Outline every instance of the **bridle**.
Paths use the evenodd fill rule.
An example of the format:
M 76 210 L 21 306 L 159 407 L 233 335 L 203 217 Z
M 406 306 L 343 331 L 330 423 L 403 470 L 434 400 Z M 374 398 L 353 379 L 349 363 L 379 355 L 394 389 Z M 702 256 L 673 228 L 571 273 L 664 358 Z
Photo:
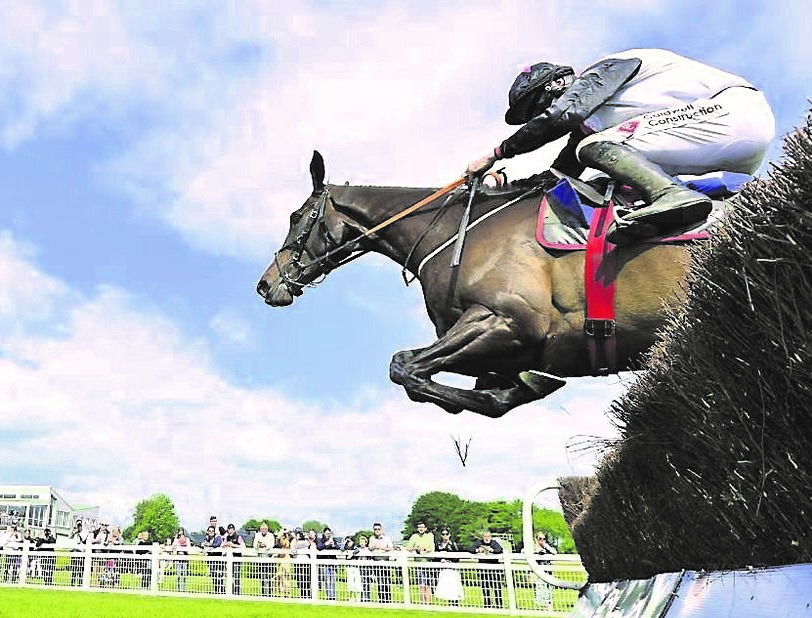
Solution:
M 329 192 L 329 188 L 325 186 L 317 202 L 306 216 L 307 218 L 302 229 L 293 241 L 282 246 L 274 255 L 274 263 L 288 292 L 294 295 L 300 295 L 303 287 L 315 287 L 333 270 L 367 253 L 368 249 L 361 250 L 355 248 L 362 235 L 343 243 L 332 235 L 325 221 L 325 213 L 328 200 L 335 206 L 335 202 Z M 315 229 L 319 230 L 320 237 L 326 249 L 324 255 L 314 255 L 308 247 L 309 238 Z M 286 250 L 291 251 L 291 257 L 283 267 L 279 261 L 279 254 Z M 304 283 L 300 281 L 305 275 L 316 272 L 314 280 Z M 304 253 L 311 259 L 306 265 L 300 261 Z M 349 255 L 338 259 L 338 254 L 349 250 Z
M 316 203 L 308 214 L 305 225 L 293 241 L 282 246 L 274 255 L 274 263 L 288 292 L 296 296 L 301 295 L 303 287 L 315 287 L 333 270 L 369 252 L 369 250 L 357 247 L 361 241 L 437 198 L 451 191 L 465 182 L 465 178 L 460 178 L 393 216 L 369 229 L 365 230 L 355 237 L 344 242 L 335 239 L 330 232 L 325 220 L 326 205 L 329 200 L 337 211 L 341 209 L 330 194 L 329 187 L 325 185 Z M 323 256 L 315 255 L 308 249 L 308 242 L 314 229 L 318 229 L 326 250 Z M 291 257 L 284 267 L 279 263 L 279 254 L 286 250 L 291 251 Z M 301 278 L 315 272 L 315 277 L 311 281 L 303 283 Z M 301 259 L 304 253 L 312 260 L 307 264 L 302 264 Z

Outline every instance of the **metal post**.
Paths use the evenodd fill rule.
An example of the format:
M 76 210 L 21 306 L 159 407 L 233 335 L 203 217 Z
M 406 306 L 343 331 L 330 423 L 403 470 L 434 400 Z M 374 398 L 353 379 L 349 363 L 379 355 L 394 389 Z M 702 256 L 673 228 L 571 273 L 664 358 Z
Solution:
M 402 573 L 403 587 L 403 604 L 408 607 L 412 605 L 411 596 L 411 585 L 409 575 L 409 562 L 407 553 L 404 551 L 398 553 L 398 560 L 400 563 Z
M 513 614 L 516 613 L 517 607 L 516 595 L 513 574 L 513 566 L 511 558 L 512 554 L 512 547 L 510 552 L 503 553 L 504 574 L 506 582 L 508 597 L 508 603 L 509 613 Z
M 81 585 L 82 588 L 90 588 L 92 557 L 91 544 L 87 542 L 82 553 L 84 561 L 83 566 L 82 584 Z
M 308 548 L 310 568 L 311 584 L 311 596 L 312 600 L 318 599 L 319 583 L 319 575 L 317 557 L 316 551 L 312 547 Z
M 20 585 L 25 585 L 27 576 L 27 570 L 29 558 L 30 547 L 30 543 L 24 541 L 22 548 L 21 561 L 19 575 L 18 574 L 19 580 L 18 580 Z
M 230 548 L 225 551 L 226 569 L 226 574 L 225 587 L 226 585 L 225 595 L 228 597 L 233 596 L 233 571 L 234 559 L 233 554 Z
M 153 543 L 150 555 L 150 568 L 151 572 L 150 591 L 153 592 L 157 592 L 158 588 L 158 574 L 160 570 L 159 550 L 159 546 L 157 543 Z

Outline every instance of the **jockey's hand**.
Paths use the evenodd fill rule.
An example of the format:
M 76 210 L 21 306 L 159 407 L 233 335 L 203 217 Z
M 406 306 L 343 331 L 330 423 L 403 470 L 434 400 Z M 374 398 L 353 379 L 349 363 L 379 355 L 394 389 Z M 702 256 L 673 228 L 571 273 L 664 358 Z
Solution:
M 476 177 L 480 177 L 492 167 L 497 159 L 493 153 L 489 154 L 469 163 L 466 170 L 465 175 L 469 180 Z

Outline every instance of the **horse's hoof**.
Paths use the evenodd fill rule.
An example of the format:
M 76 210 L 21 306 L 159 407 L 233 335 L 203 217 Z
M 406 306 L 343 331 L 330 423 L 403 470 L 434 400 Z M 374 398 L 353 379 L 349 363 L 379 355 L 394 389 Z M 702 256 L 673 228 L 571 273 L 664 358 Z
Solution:
M 533 370 L 519 372 L 519 378 L 523 384 L 529 388 L 541 398 L 546 396 L 562 387 L 566 384 L 566 380 L 552 375 Z

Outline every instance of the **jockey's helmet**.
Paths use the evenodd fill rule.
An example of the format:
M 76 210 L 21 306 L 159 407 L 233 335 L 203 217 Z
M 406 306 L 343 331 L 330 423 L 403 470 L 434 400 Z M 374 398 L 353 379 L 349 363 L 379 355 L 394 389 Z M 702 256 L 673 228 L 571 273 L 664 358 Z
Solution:
M 573 67 L 542 62 L 525 68 L 515 79 L 509 91 L 509 107 L 505 115 L 505 121 L 510 125 L 524 124 L 547 108 L 561 91 L 555 88 L 555 82 L 560 78 L 574 75 Z M 572 80 L 565 80 L 567 84 Z

